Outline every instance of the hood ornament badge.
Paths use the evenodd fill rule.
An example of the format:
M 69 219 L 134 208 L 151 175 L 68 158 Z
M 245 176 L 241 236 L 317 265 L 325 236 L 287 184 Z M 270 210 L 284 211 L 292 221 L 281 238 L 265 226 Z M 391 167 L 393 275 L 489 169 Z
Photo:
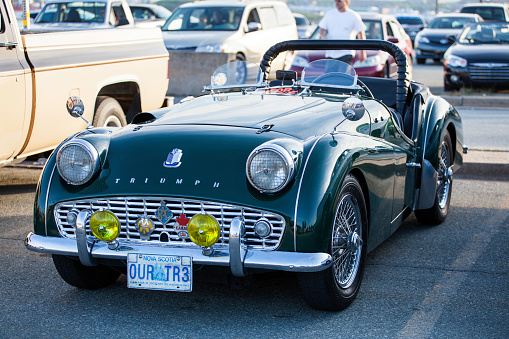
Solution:
M 175 148 L 172 152 L 169 153 L 167 158 L 165 162 L 163 163 L 164 167 L 171 168 L 176 168 L 180 166 L 181 164 L 180 160 L 183 154 L 182 150 L 180 149 Z

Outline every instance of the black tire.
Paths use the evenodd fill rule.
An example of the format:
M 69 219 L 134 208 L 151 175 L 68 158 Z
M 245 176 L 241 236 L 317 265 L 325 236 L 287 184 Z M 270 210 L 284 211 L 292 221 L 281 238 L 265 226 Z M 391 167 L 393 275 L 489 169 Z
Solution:
M 68 257 L 54 254 L 52 255 L 54 264 L 59 274 L 64 281 L 70 285 L 80 288 L 87 289 L 96 289 L 104 287 L 116 281 L 120 274 L 121 273 L 107 266 L 100 265 L 96 266 L 85 266 L 77 259 L 72 259 Z
M 433 58 L 433 61 L 436 63 L 440 63 L 441 62 L 441 58 Z
M 446 80 L 444 76 L 444 91 L 456 91 L 458 88 L 457 87 L 452 85 L 448 82 Z
M 437 186 L 437 191 L 434 204 L 430 209 L 420 210 L 416 210 L 415 213 L 418 222 L 425 225 L 439 225 L 446 219 L 449 208 L 452 189 L 452 171 L 451 167 L 453 163 L 453 148 L 451 139 L 447 130 L 443 137 L 441 145 L 438 154 L 439 164 Z
M 93 121 L 93 126 L 98 127 L 121 127 L 127 124 L 126 118 L 123 110 L 118 101 L 113 98 L 105 96 L 101 96 L 97 98 L 95 113 Z
M 416 58 L 417 63 L 421 65 L 421 64 L 425 64 L 426 60 L 425 58 Z
M 361 284 L 366 260 L 367 236 L 367 214 L 364 196 L 358 181 L 352 176 L 347 176 L 344 181 L 335 206 L 334 218 L 329 245 L 329 251 L 333 258 L 333 264 L 328 269 L 317 272 L 299 274 L 299 282 L 303 297 L 310 307 L 318 310 L 331 311 L 339 311 L 345 309 L 355 300 Z M 349 216 L 348 220 L 353 221 L 347 224 L 337 222 L 345 216 Z M 341 268 L 339 259 L 347 259 L 341 261 L 347 264 Z

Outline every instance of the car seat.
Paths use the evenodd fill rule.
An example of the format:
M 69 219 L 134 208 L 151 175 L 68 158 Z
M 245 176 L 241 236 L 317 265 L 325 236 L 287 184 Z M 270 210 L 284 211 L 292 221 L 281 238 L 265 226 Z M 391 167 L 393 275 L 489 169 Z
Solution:
M 71 8 L 67 15 L 66 20 L 64 21 L 69 22 L 80 22 L 82 21 L 80 16 L 76 8 Z

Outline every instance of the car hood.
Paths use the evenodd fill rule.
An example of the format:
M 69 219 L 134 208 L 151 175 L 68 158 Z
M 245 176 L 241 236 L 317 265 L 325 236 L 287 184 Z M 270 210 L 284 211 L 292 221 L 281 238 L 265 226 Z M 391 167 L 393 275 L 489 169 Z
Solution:
M 344 118 L 341 112 L 342 102 L 313 97 L 289 96 L 255 93 L 244 95 L 237 93 L 232 94 L 210 95 L 199 97 L 189 102 L 177 105 L 168 110 L 170 111 L 152 124 L 157 125 L 214 125 L 250 128 L 257 130 L 267 125 L 273 125 L 270 131 L 275 131 L 303 139 L 330 132 Z
M 237 31 L 162 31 L 163 37 L 164 42 L 167 49 L 175 49 L 190 48 L 199 46 L 203 45 L 218 44 L 222 43 L 235 33 Z
M 460 44 L 456 44 L 451 47 L 448 53 L 461 57 L 465 59 L 470 63 L 482 62 L 483 63 L 509 63 L 509 45 L 491 44 L 478 44 L 472 45 Z

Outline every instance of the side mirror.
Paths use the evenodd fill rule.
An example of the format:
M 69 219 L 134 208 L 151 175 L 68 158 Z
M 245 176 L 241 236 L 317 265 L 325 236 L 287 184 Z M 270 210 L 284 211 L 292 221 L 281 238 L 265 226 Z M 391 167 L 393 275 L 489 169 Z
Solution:
M 248 32 L 252 32 L 261 30 L 261 24 L 256 22 L 249 22 L 248 25 Z
M 356 97 L 352 97 L 347 99 L 343 102 L 342 108 L 342 112 L 343 114 L 348 120 L 353 121 L 357 121 L 361 119 L 364 115 L 365 111 L 365 107 L 361 99 L 360 99 Z
M 77 96 L 72 96 L 68 98 L 66 105 L 67 110 L 69 114 L 73 117 L 77 118 L 81 118 L 88 124 L 87 129 L 91 126 L 90 122 L 86 120 L 83 116 L 84 112 L 84 105 L 81 99 Z

